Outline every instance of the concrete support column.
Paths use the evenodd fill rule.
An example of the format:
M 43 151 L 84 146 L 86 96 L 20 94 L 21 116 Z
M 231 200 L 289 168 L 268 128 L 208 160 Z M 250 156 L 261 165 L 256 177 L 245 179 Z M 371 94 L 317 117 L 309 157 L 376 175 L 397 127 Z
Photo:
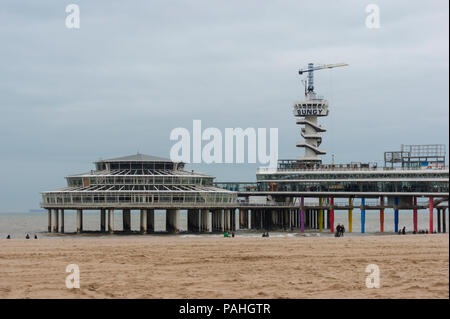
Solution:
M 258 220 L 259 211 L 258 209 L 254 209 L 253 211 L 252 209 L 251 224 L 252 229 L 256 229 L 255 230 L 259 228 L 258 226 L 259 218 Z
M 64 224 L 65 226 L 64 217 L 64 209 L 60 209 L 61 218 L 60 219 L 60 232 L 63 233 L 64 233 Z
M 280 228 L 280 223 L 279 221 L 281 220 L 280 213 L 278 210 L 273 210 L 268 214 L 270 214 L 268 219 L 267 220 L 268 223 L 263 227 L 269 230 L 273 230 L 277 228 Z
M 217 230 L 217 224 L 216 226 L 217 221 L 217 217 L 216 210 L 212 210 L 211 217 L 211 227 L 212 232 L 216 232 Z
M 314 229 L 318 229 L 318 212 L 315 208 L 315 210 L 313 210 L 313 216 L 314 222 L 313 227 Z
M 283 209 L 284 221 L 284 228 L 285 230 L 289 230 L 290 226 L 290 221 L 289 210 L 285 209 Z
M 434 208 L 433 197 L 430 197 L 429 200 L 429 233 L 432 234 L 433 232 L 433 212 Z
M 207 209 L 203 209 L 202 208 L 200 217 L 201 225 L 201 232 L 207 232 L 209 231 L 208 222 L 208 218 L 209 210 Z
M 437 208 L 437 232 L 440 233 L 441 231 L 441 209 L 439 208 Z
M 348 211 L 348 230 L 350 234 L 352 231 L 352 216 L 353 208 L 352 210 L 353 202 L 353 198 L 350 197 L 349 200 L 349 205 L 350 209 Z
M 260 229 L 269 230 L 272 224 L 270 219 L 271 219 L 270 211 L 265 209 L 261 209 L 259 216 L 260 215 L 261 224 Z
M 124 232 L 128 232 L 131 231 L 131 214 L 129 209 L 123 209 L 122 213 L 123 221 L 123 230 Z
M 50 209 L 48 209 L 48 232 L 51 232 L 52 230 L 52 210 Z
M 53 210 L 54 218 L 53 232 L 56 232 L 57 233 L 59 229 L 59 220 L 58 215 L 59 217 L 59 213 L 58 209 L 55 209 Z
M 239 209 L 239 229 L 247 229 L 249 228 L 248 219 L 248 210 L 246 209 Z
M 146 212 L 147 212 L 147 216 L 146 220 L 147 224 L 147 233 L 154 232 L 155 230 L 154 224 L 155 225 L 154 209 L 147 209 Z
M 187 228 L 188 232 L 194 232 L 194 220 L 195 210 L 191 209 L 188 209 L 187 214 Z
M 146 234 L 147 232 L 147 210 L 143 209 L 141 209 L 140 212 L 140 233 L 142 234 Z
M 228 209 L 224 209 L 222 214 L 222 218 L 223 230 L 225 232 L 230 230 L 228 225 L 229 225 Z
M 294 211 L 292 209 L 288 209 L 289 219 L 289 229 L 291 230 L 293 229 L 295 224 L 294 223 Z
M 83 221 L 82 223 L 83 216 L 82 218 L 83 213 L 82 209 L 77 209 L 77 232 L 78 234 L 82 232 L 83 230 Z
M 224 230 L 224 223 L 223 225 L 224 216 L 223 218 L 224 213 L 223 209 L 220 209 L 216 212 L 217 216 L 217 229 L 219 232 L 223 232 Z
M 300 206 L 301 204 L 300 219 L 300 228 L 301 232 L 304 232 L 304 228 L 305 214 L 303 206 L 304 206 L 304 199 L 305 198 L 301 197 L 301 202 Z
M 443 233 L 446 233 L 446 208 L 443 208 L 442 215 L 442 223 Z
M 292 209 L 292 225 L 293 223 L 292 227 L 295 231 L 296 230 L 298 226 L 297 223 L 297 211 L 296 209 Z
M 179 232 L 178 226 L 178 222 L 179 210 L 175 209 L 170 209 L 166 210 L 166 231 L 170 233 L 174 233 Z
M 311 229 L 311 222 L 312 224 L 311 217 L 311 209 L 310 211 L 309 209 L 305 211 L 306 215 L 306 224 L 308 229 Z
M 249 215 L 249 211 L 248 209 L 244 209 L 244 225 L 245 229 L 249 229 L 250 228 Z
M 231 227 L 231 231 L 236 231 L 236 209 L 234 208 L 230 210 L 230 214 L 231 220 L 230 218 Z
M 115 233 L 114 232 L 114 209 L 109 209 L 108 212 L 108 232 L 111 234 Z
M 381 205 L 380 214 L 380 232 L 384 232 L 384 198 L 382 195 L 380 198 L 380 207 Z
M 105 232 L 106 230 L 106 211 L 105 209 L 101 209 L 100 214 L 100 230 L 101 232 Z
M 306 228 L 309 228 L 310 227 L 309 220 L 309 210 L 305 210 L 305 224 Z
M 308 212 L 307 216 L 308 214 L 308 225 L 311 230 L 313 227 L 313 220 L 312 211 L 311 209 L 306 211 Z
M 195 226 L 195 232 L 200 232 L 202 231 L 201 218 L 201 210 L 195 210 L 194 222 Z

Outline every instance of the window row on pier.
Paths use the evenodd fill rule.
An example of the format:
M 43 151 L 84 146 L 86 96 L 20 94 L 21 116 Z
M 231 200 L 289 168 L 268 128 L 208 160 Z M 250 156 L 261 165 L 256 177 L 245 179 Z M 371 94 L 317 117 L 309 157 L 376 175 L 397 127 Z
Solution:
M 437 182 L 433 181 L 428 182 L 426 181 L 419 182 L 415 181 L 387 181 L 366 182 L 350 181 L 309 181 L 305 182 L 259 182 L 256 188 L 260 191 L 295 191 L 328 192 L 400 192 L 449 193 L 449 186 L 448 181 Z
M 74 193 L 47 193 L 43 194 L 44 206 L 47 204 L 87 204 L 85 205 L 94 204 L 133 204 L 153 204 L 176 203 L 196 203 L 200 204 L 228 203 L 232 203 L 236 202 L 236 195 L 229 193 L 222 193 L 218 192 L 214 193 L 179 193 L 163 192 L 159 194 L 138 193 L 126 194 L 119 192 L 113 192 L 93 194 Z
M 70 187 L 98 185 L 198 185 L 209 186 L 213 184 L 213 177 L 198 177 L 164 176 L 94 176 L 92 177 L 67 177 L 68 186 Z
M 413 174 L 405 172 L 387 173 L 366 173 L 362 172 L 342 173 L 323 173 L 319 174 L 315 173 L 296 173 L 288 174 L 290 173 L 274 174 L 257 174 L 257 181 L 270 180 L 287 180 L 291 179 L 304 180 L 331 179 L 399 179 L 399 178 L 419 180 L 425 178 L 442 178 L 449 179 L 449 172 L 415 172 Z

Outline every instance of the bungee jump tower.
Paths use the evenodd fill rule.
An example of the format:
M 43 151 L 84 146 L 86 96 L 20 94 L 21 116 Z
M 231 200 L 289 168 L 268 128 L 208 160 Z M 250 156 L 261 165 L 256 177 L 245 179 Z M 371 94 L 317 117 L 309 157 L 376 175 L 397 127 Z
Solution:
M 314 66 L 314 63 L 309 63 L 307 69 L 299 69 L 299 74 L 307 73 L 307 78 L 304 82 L 305 88 L 305 101 L 294 103 L 294 116 L 301 118 L 296 120 L 296 124 L 303 125 L 305 126 L 301 129 L 301 135 L 304 139 L 304 142 L 298 142 L 295 146 L 305 148 L 305 157 L 297 159 L 301 163 L 306 164 L 310 163 L 315 164 L 319 164 L 323 161 L 318 155 L 325 155 L 326 151 L 319 149 L 322 142 L 322 138 L 320 134 L 326 131 L 326 129 L 318 124 L 318 117 L 323 117 L 328 116 L 328 110 L 329 104 L 327 100 L 317 94 L 314 90 L 314 71 L 338 67 L 347 66 L 348 64 L 341 63 L 339 64 L 331 64 L 319 66 Z

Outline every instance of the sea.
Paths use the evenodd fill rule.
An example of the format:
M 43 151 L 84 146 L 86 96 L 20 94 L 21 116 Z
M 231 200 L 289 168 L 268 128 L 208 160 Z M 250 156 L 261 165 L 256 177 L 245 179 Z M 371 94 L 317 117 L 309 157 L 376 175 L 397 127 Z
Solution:
M 100 228 L 100 215 L 98 211 L 83 211 L 83 230 L 87 232 L 81 236 L 76 234 L 76 211 L 71 211 L 67 210 L 65 213 L 65 234 L 53 233 L 47 233 L 48 219 L 47 211 L 29 212 L 0 212 L 0 238 L 6 238 L 8 234 L 13 238 L 25 238 L 27 233 L 34 237 L 34 233 L 40 238 L 57 238 L 75 236 L 81 237 L 92 236 L 119 236 L 122 229 L 122 215 L 120 211 L 116 211 L 114 215 L 114 221 L 115 229 L 119 231 L 116 235 L 108 235 L 98 232 Z M 366 221 L 365 234 L 361 234 L 361 215 L 359 210 L 355 209 L 353 212 L 353 229 L 352 233 L 348 233 L 348 213 L 345 211 L 335 211 L 335 225 L 340 224 L 344 224 L 346 231 L 345 236 L 380 235 L 379 211 L 366 210 Z M 412 232 L 413 228 L 413 216 L 412 211 L 403 210 L 399 212 L 399 229 L 406 227 L 406 232 Z M 179 226 L 181 233 L 177 236 L 220 236 L 220 234 L 192 234 L 184 233 L 187 229 L 187 212 L 182 210 L 179 217 Z M 391 209 L 385 209 L 384 234 L 394 234 L 394 211 Z M 156 235 L 164 233 L 165 225 L 165 211 L 155 211 L 155 229 Z M 418 230 L 429 230 L 429 210 L 418 210 Z M 132 231 L 138 233 L 139 229 L 140 221 L 139 211 L 131 211 L 131 223 Z M 240 236 L 261 236 L 262 231 L 248 230 L 239 230 L 235 233 Z M 306 230 L 305 235 L 310 236 L 332 236 L 328 230 L 323 230 L 320 234 L 316 231 L 310 231 Z M 297 236 L 299 232 L 272 232 L 271 236 Z M 433 221 L 434 223 L 434 230 L 437 230 L 437 213 L 435 209 Z M 447 233 L 449 228 L 449 214 L 447 211 L 446 216 Z M 236 218 L 237 224 L 239 219 L 237 213 Z M 211 216 L 209 216 L 209 225 L 211 222 Z M 151 233 L 145 236 L 152 236 Z

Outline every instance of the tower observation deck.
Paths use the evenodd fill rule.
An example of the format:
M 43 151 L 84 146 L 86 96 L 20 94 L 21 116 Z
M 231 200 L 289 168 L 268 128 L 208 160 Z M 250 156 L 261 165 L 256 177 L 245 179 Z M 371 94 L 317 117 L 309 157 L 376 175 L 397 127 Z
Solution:
M 313 72 L 318 70 L 348 65 L 343 63 L 337 64 L 332 64 L 316 66 L 312 63 L 309 63 L 307 68 L 299 70 L 299 74 L 307 73 L 307 79 L 303 81 L 305 85 L 305 100 L 301 102 L 294 102 L 294 116 L 299 117 L 295 123 L 304 126 L 301 130 L 301 136 L 304 138 L 304 142 L 297 142 L 296 146 L 299 147 L 305 148 L 305 156 L 298 159 L 299 162 L 308 163 L 321 163 L 322 159 L 318 156 L 326 154 L 326 150 L 318 149 L 322 142 L 322 138 L 320 134 L 326 131 L 326 129 L 318 124 L 318 117 L 323 117 L 328 115 L 329 102 L 314 92 L 314 81 Z

